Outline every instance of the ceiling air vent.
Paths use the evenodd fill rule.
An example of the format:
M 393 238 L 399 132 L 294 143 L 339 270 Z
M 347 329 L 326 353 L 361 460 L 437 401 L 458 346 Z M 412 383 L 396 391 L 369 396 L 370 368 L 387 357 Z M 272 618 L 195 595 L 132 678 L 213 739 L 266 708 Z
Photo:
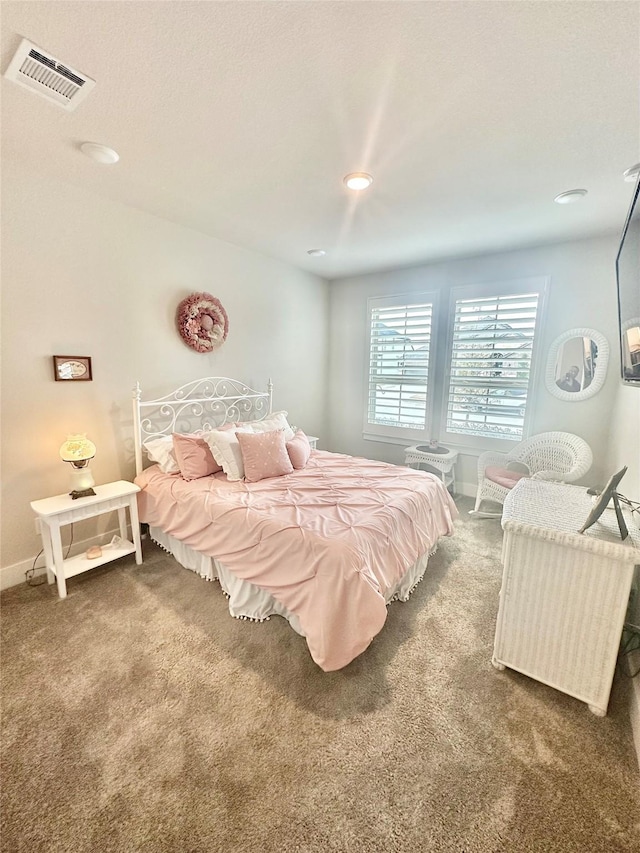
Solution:
M 6 78 L 37 93 L 67 110 L 74 110 L 79 102 L 85 98 L 95 85 L 95 81 L 67 64 L 62 62 L 27 40 L 23 39 L 5 74 Z

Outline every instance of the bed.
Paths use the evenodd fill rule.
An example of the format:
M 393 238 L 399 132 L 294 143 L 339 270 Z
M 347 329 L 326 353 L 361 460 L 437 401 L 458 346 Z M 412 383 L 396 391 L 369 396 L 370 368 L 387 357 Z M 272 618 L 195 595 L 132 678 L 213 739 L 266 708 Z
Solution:
M 228 597 L 231 616 L 262 621 L 275 614 L 283 616 L 306 641 L 313 660 L 325 671 L 339 670 L 364 651 L 383 627 L 390 601 L 406 600 L 423 575 L 440 537 L 452 534 L 457 509 L 440 479 L 423 471 L 313 449 L 304 467 L 285 475 L 252 482 L 230 480 L 223 471 L 186 482 L 180 473 L 164 473 L 157 464 L 144 468 L 145 445 L 161 437 L 215 430 L 233 423 L 243 432 L 259 431 L 272 417 L 272 382 L 264 393 L 229 378 L 211 377 L 190 383 L 159 399 L 144 401 L 139 385 L 134 391 L 136 482 L 140 487 L 139 502 L 140 520 L 149 525 L 151 538 L 183 565 L 208 580 L 217 580 Z

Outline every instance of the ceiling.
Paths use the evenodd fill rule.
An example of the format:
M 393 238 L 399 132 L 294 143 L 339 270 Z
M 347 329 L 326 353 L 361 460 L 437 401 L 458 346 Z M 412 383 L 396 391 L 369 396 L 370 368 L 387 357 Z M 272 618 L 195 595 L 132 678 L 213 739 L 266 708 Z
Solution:
M 4 168 L 13 157 L 35 170 L 219 238 L 256 250 L 332 279 L 355 273 L 570 239 L 620 229 L 632 190 L 621 173 L 640 159 L 640 4 L 621 2 L 153 2 L 2 2 L 1 70 L 3 74 L 23 36 L 98 81 L 95 90 L 71 113 L 2 79 Z M 116 166 L 98 166 L 80 153 L 79 144 L 87 139 L 115 147 L 122 157 Z M 341 184 L 345 173 L 365 170 L 375 177 L 370 189 L 358 195 Z M 590 190 L 582 204 L 554 205 L 555 194 L 577 187 Z M 311 248 L 326 249 L 325 258 L 308 257 Z

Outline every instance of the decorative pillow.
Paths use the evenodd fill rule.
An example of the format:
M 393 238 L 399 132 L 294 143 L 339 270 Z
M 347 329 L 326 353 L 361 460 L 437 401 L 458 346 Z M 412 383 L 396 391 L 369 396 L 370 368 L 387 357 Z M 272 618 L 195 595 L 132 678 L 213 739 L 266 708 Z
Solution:
M 281 476 L 292 473 L 294 469 L 287 451 L 284 431 L 280 429 L 267 432 L 251 433 L 242 433 L 238 431 L 237 436 L 243 458 L 245 479 L 249 482 L 256 482 L 263 479 Z
M 525 464 L 520 462 L 514 461 L 509 461 L 505 467 L 509 470 L 512 471 L 524 474 L 526 477 L 530 477 L 530 471 L 529 467 Z
M 286 449 L 294 469 L 301 469 L 305 467 L 310 457 L 311 449 L 309 441 L 305 433 L 301 430 L 297 430 L 293 439 L 286 442 Z
M 217 464 L 205 439 L 202 435 L 185 435 L 174 433 L 173 438 L 174 455 L 183 479 L 188 481 L 201 478 L 221 471 L 222 467 Z
M 173 442 L 173 434 L 171 434 L 149 439 L 143 442 L 143 446 L 151 462 L 157 462 L 162 472 L 168 474 L 176 474 L 180 473 L 180 468 L 175 454 Z M 204 437 L 206 432 L 202 430 L 194 430 L 194 433 L 179 433 L 179 435 L 195 436 Z M 237 428 L 234 423 L 230 423 L 217 428 L 223 431 Z
M 215 460 L 227 476 L 228 480 L 233 481 L 243 480 L 244 476 L 243 458 L 237 436 L 238 433 L 251 433 L 250 429 L 246 427 L 235 429 L 227 429 L 213 430 L 202 435 L 207 443 Z
M 143 446 L 150 460 L 157 463 L 163 473 L 170 474 L 175 474 L 180 473 L 180 468 L 174 454 L 172 435 L 168 435 L 152 439 L 143 442 Z
M 286 411 L 280 411 L 270 414 L 265 420 L 248 422 L 242 426 L 249 427 L 251 432 L 258 433 L 268 432 L 280 429 L 284 431 L 285 442 L 291 440 L 294 436 L 294 431 L 288 423 Z

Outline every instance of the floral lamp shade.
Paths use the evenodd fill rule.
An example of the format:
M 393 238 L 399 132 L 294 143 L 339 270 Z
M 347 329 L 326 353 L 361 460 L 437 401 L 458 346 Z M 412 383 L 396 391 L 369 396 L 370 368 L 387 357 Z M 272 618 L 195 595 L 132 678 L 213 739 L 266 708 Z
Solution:
M 95 456 L 96 452 L 96 445 L 86 437 L 86 434 L 75 434 L 67 436 L 67 439 L 60 448 L 60 455 L 63 461 L 67 461 L 75 464 L 84 463 Z
M 229 324 L 228 317 L 225 310 L 219 300 L 210 294 L 202 292 L 192 294 L 180 302 L 177 311 L 176 319 L 178 330 L 184 342 L 199 353 L 209 353 L 220 347 L 227 337 Z

